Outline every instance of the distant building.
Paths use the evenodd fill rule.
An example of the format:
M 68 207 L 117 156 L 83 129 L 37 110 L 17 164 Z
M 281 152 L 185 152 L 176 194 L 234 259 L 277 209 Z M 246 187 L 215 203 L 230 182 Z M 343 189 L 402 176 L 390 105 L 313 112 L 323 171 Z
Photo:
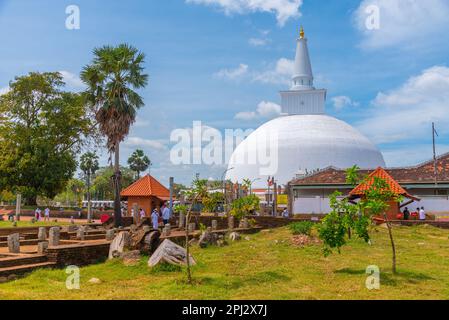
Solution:
M 170 191 L 152 176 L 148 174 L 141 178 L 125 189 L 121 193 L 121 199 L 128 202 L 128 215 L 131 215 L 131 211 L 134 205 L 137 204 L 139 210 L 144 209 L 146 216 L 150 216 L 153 209 L 161 207 L 163 203 L 167 202 L 170 198 Z
M 437 214 L 449 212 L 449 152 L 437 158 L 437 174 L 435 180 L 434 167 L 434 161 L 431 160 L 415 166 L 394 168 L 386 168 L 385 171 L 395 180 L 412 196 L 421 200 L 412 202 L 407 205 L 410 211 L 414 211 L 418 207 L 425 207 L 426 212 Z M 292 180 L 289 184 L 290 189 L 289 206 L 294 214 L 325 214 L 330 212 L 329 197 L 336 190 L 342 192 L 344 196 L 348 196 L 353 186 L 346 184 L 346 174 L 345 170 L 333 167 L 329 167 L 320 171 L 301 178 Z M 372 173 L 375 169 L 368 170 L 360 170 L 360 174 L 364 176 Z

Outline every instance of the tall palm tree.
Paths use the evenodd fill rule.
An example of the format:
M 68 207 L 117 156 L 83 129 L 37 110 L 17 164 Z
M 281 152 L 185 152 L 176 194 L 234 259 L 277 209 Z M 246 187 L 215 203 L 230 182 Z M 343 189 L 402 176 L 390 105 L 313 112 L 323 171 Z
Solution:
M 88 86 L 85 94 L 87 101 L 94 110 L 100 132 L 107 137 L 107 147 L 110 153 L 115 155 L 114 164 L 114 173 L 112 177 L 114 184 L 114 215 L 116 228 L 121 225 L 121 205 L 120 201 L 121 179 L 119 160 L 119 150 L 120 144 L 128 134 L 131 126 L 135 122 L 137 110 L 144 105 L 143 99 L 135 90 L 143 88 L 148 84 L 148 75 L 143 73 L 145 55 L 133 47 L 126 44 L 121 44 L 115 47 L 109 46 L 94 49 L 94 58 L 91 64 L 86 66 L 81 73 L 81 79 Z
M 92 219 L 91 206 L 91 194 L 90 190 L 91 182 L 91 178 L 99 168 L 98 156 L 94 153 L 90 152 L 86 152 L 88 153 L 83 154 L 80 159 L 80 167 L 81 171 L 85 174 L 86 178 L 87 186 L 88 213 L 88 219 L 89 223 Z
M 136 172 L 136 179 L 140 179 L 140 173 L 145 171 L 146 170 L 151 166 L 151 162 L 149 158 L 145 155 L 143 150 L 138 149 L 129 157 L 128 162 L 128 164 L 130 169 Z

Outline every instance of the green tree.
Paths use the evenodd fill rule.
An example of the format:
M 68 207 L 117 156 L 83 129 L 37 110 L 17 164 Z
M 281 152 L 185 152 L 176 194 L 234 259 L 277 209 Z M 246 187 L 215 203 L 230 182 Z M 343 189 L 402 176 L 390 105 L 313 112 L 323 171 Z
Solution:
M 135 122 L 137 110 L 144 105 L 143 99 L 135 90 L 144 88 L 148 81 L 148 75 L 143 73 L 145 55 L 133 47 L 126 44 L 122 44 L 116 47 L 108 46 L 94 49 L 94 58 L 91 64 L 85 67 L 81 73 L 81 78 L 88 87 L 85 93 L 90 107 L 94 110 L 100 131 L 107 139 L 107 147 L 110 153 L 115 153 L 114 166 L 114 214 L 116 227 L 121 226 L 121 205 L 120 201 L 121 179 L 119 156 L 120 144 L 129 133 L 131 125 Z
M 180 205 L 176 207 L 176 210 L 186 216 L 185 235 L 185 245 L 187 260 L 187 280 L 189 284 L 192 284 L 192 279 L 190 261 L 190 251 L 189 236 L 188 227 L 190 223 L 191 219 L 191 215 L 194 207 L 201 199 L 207 196 L 208 192 L 208 180 L 196 179 L 192 183 L 191 189 L 185 191 L 185 197 L 190 201 L 190 205 L 188 207 L 184 205 Z
M 93 178 L 91 190 L 97 200 L 110 200 L 114 198 L 113 183 L 112 178 L 114 174 L 114 170 L 111 166 L 107 166 L 99 169 L 96 173 Z M 124 167 L 120 167 L 121 177 L 121 183 L 123 188 L 126 188 L 134 182 L 134 172 L 128 168 Z
M 137 149 L 129 158 L 128 160 L 128 164 L 130 169 L 136 172 L 136 180 L 140 178 L 140 173 L 145 171 L 151 166 L 151 162 L 149 158 L 144 154 L 143 150 Z
M 35 205 L 37 196 L 52 198 L 64 189 L 76 170 L 77 164 L 75 158 L 86 138 L 91 137 L 93 130 L 93 120 L 80 94 L 72 93 L 63 91 L 64 84 L 62 75 L 58 72 L 50 73 L 33 73 L 17 78 L 9 83 L 10 91 L 0 97 L 0 130 L 2 134 L 0 148 L 0 189 L 7 189 L 15 193 L 20 192 L 28 205 Z
M 367 183 L 368 187 L 363 196 L 357 203 L 351 203 L 347 198 L 339 199 L 343 194 L 338 191 L 331 195 L 330 202 L 331 212 L 323 219 L 319 228 L 319 234 L 324 243 L 323 251 L 326 256 L 330 254 L 335 248 L 339 253 L 341 248 L 346 244 L 346 237 L 350 229 L 354 230 L 355 234 L 366 242 L 370 241 L 369 229 L 372 223 L 372 218 L 376 216 L 384 216 L 389 233 L 392 252 L 392 269 L 393 273 L 397 273 L 396 262 L 396 248 L 392 231 L 392 226 L 386 213 L 390 205 L 389 202 L 394 201 L 399 203 L 402 201 L 402 197 L 395 194 L 391 189 L 389 185 L 384 179 L 377 177 L 373 177 L 373 182 Z M 363 180 L 357 179 L 358 175 L 358 167 L 353 167 L 347 171 L 347 181 L 351 182 L 355 185 L 367 180 L 364 178 Z
M 255 195 L 248 195 L 248 196 L 236 199 L 231 203 L 231 207 L 230 214 L 234 216 L 239 219 L 243 218 L 249 215 L 254 213 L 255 211 L 260 209 L 260 198 Z
M 99 168 L 98 156 L 92 152 L 87 152 L 81 156 L 80 161 L 80 168 L 84 174 L 86 179 L 87 194 L 88 208 L 88 219 L 89 223 L 92 219 L 91 204 L 91 178 Z

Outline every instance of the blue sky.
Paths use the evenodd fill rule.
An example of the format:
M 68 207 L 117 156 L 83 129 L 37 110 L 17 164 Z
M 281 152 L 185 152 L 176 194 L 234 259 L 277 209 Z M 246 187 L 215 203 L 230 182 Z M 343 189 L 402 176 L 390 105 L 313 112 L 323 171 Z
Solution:
M 146 69 L 150 76 L 149 86 L 141 92 L 147 106 L 142 109 L 121 154 L 123 164 L 135 148 L 143 148 L 153 161 L 152 173 L 165 183 L 170 174 L 186 184 L 197 171 L 204 177 L 219 179 L 224 167 L 190 166 L 172 166 L 169 162 L 170 134 L 174 129 L 192 127 L 192 121 L 198 121 L 222 131 L 227 128 L 256 128 L 277 114 L 256 112 L 260 104 L 272 106 L 280 102 L 278 91 L 288 89 L 289 66 L 294 56 L 299 26 L 303 25 L 306 31 L 317 87 L 328 89 L 327 113 L 356 126 L 381 149 L 389 166 L 411 165 L 432 158 L 431 122 L 435 121 L 439 130 L 438 153 L 449 152 L 449 33 L 449 0 L 443 0 L 201 0 L 132 0 L 128 1 L 50 0 L 0 0 L 0 92 L 4 92 L 13 78 L 31 71 L 63 71 L 69 88 L 74 91 L 83 89 L 78 77 L 82 67 L 91 61 L 93 47 L 128 42 L 147 54 Z M 380 10 L 380 30 L 368 30 L 363 26 L 366 19 L 365 6 L 376 5 Z M 80 30 L 68 30 L 65 26 L 67 5 L 77 5 L 80 9 Z M 237 115 L 242 111 L 251 116 L 243 117 Z M 106 164 L 107 157 L 104 153 L 101 160 Z

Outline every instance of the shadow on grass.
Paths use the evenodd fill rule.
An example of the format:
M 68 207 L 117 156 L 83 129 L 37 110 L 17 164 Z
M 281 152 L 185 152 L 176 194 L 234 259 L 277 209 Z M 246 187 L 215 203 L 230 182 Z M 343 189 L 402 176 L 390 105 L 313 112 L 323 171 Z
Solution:
M 227 277 L 203 277 L 197 278 L 199 284 L 223 288 L 227 290 L 234 290 L 238 289 L 242 287 L 249 286 L 260 285 L 266 283 L 272 283 L 290 281 L 291 277 L 279 272 L 275 271 L 265 271 L 267 272 L 262 272 L 252 275 L 245 276 Z
M 410 271 L 399 271 L 395 275 L 390 272 L 381 272 L 380 277 L 381 284 L 389 286 L 397 286 L 401 282 L 406 282 L 416 284 L 422 281 L 435 280 L 435 278 L 429 276 L 424 274 Z M 371 274 L 366 273 L 366 270 L 360 269 L 342 268 L 333 272 L 338 274 L 357 275 L 364 275 L 368 276 Z

